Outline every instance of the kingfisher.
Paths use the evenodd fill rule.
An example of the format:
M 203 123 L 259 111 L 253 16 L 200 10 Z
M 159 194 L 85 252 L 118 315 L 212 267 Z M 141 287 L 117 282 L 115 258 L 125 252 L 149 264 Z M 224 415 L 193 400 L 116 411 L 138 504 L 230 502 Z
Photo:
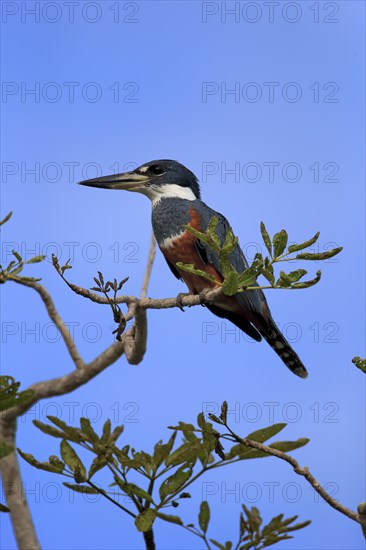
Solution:
M 230 225 L 226 218 L 206 205 L 201 199 L 200 187 L 197 177 L 187 168 L 177 161 L 164 159 L 148 162 L 131 171 L 123 173 L 100 177 L 79 182 L 80 184 L 93 187 L 138 192 L 148 197 L 152 203 L 152 227 L 158 245 L 170 269 L 175 276 L 185 282 L 191 294 L 199 294 L 205 290 L 218 288 L 224 280 L 218 255 L 207 245 L 198 239 L 183 226 L 189 226 L 201 232 L 205 232 L 212 218 L 216 217 L 218 221 L 216 230 L 222 245 Z M 290 370 L 299 377 L 306 378 L 308 373 L 300 359 L 278 328 L 273 319 L 263 291 L 259 289 L 240 292 L 232 296 L 221 295 L 212 303 L 205 304 L 210 311 L 220 318 L 226 319 L 259 343 L 263 337 Z M 230 256 L 231 265 L 240 273 L 250 267 L 238 243 Z M 193 264 L 197 270 L 203 270 L 214 278 L 212 281 L 193 273 L 188 272 L 177 267 L 178 262 L 185 264 Z

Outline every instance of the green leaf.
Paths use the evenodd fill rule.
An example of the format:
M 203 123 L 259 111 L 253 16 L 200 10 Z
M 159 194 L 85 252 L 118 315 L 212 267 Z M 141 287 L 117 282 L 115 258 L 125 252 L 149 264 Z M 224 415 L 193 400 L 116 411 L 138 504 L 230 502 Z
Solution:
M 176 264 L 177 268 L 182 270 L 202 277 L 213 282 L 217 281 L 216 280 L 215 276 L 206 273 L 205 271 L 198 269 L 195 268 L 194 264 L 185 264 L 181 262 L 176 262 Z
M 290 524 L 298 518 L 298 516 L 296 515 L 291 517 L 284 520 L 282 518 L 283 518 L 283 514 L 277 517 L 281 517 L 281 522 L 280 521 L 281 527 L 282 528 Z M 269 525 L 271 524 L 274 519 L 277 519 L 275 518 L 272 519 Z
M 80 423 L 81 429 L 83 433 L 86 437 L 86 439 L 92 443 L 95 443 L 99 441 L 99 438 L 92 426 L 89 418 L 81 417 L 80 419 Z
M 110 419 L 107 419 L 103 427 L 103 431 L 102 436 L 100 440 L 100 442 L 102 445 L 106 445 L 107 444 L 111 434 L 111 423 Z
M 270 256 L 272 257 L 272 245 L 271 240 L 265 226 L 263 222 L 261 222 L 260 225 L 260 229 L 263 240 L 268 251 Z
M 269 447 L 283 452 L 288 452 L 302 447 L 306 445 L 310 440 L 306 438 L 301 438 L 295 441 L 285 441 L 275 442 L 269 445 Z M 264 452 L 255 449 L 251 449 L 250 453 L 240 455 L 241 458 L 245 459 L 264 458 L 262 457 L 272 456 Z
M 271 520 L 262 530 L 261 536 L 262 534 L 262 536 L 266 535 L 273 534 L 273 532 L 279 530 L 282 524 L 283 513 L 273 518 Z
M 99 279 L 102 285 L 104 286 L 104 278 L 101 272 L 99 271 L 98 270 Z
M 206 422 L 204 414 L 201 411 L 197 416 L 197 423 L 199 427 L 202 430 L 206 430 L 207 428 L 208 423 Z
M 283 271 L 281 269 L 280 274 L 280 276 L 275 284 L 281 287 L 290 287 L 291 285 L 291 280 L 289 276 Z
M 272 286 L 274 286 L 275 282 L 275 279 L 273 267 L 272 265 L 267 265 L 267 267 L 263 267 L 261 270 L 261 274 L 266 278 L 271 285 Z
M 218 417 L 212 413 L 209 413 L 208 415 L 210 419 L 214 422 L 222 425 L 223 423 L 221 419 L 221 418 Z
M 277 258 L 283 253 L 287 245 L 288 240 L 288 236 L 286 231 L 283 228 L 282 230 L 274 235 L 273 240 L 273 255 L 276 259 Z
M 20 386 L 20 382 L 15 382 L 15 379 L 11 376 L 5 375 L 1 375 L 0 378 L 0 394 L 12 395 L 16 394 Z
M 116 448 L 114 449 L 114 453 L 122 466 L 129 469 L 134 466 L 134 461 L 128 456 L 129 446 L 127 445 L 120 450 Z
M 250 433 L 246 438 L 260 443 L 263 443 L 272 437 L 276 435 L 288 425 L 285 423 L 278 423 L 272 425 L 265 428 L 260 429 Z
M 303 522 L 302 522 L 290 527 L 286 527 L 285 530 L 285 532 L 292 532 L 303 528 L 311 524 L 311 520 L 307 520 Z M 280 529 L 279 532 L 281 532 L 284 530 Z
M 70 259 L 68 259 L 66 263 L 66 264 L 63 265 L 60 270 L 61 272 L 61 274 L 63 277 L 65 270 L 70 269 L 72 269 L 72 266 L 70 264 Z
M 32 420 L 33 424 L 44 433 L 48 435 L 50 435 L 54 437 L 62 438 L 66 437 L 64 432 L 57 429 L 50 425 L 49 425 L 37 420 Z
M 193 463 L 197 460 L 200 448 L 199 440 L 197 438 L 197 442 L 191 442 L 185 443 L 178 448 L 166 459 L 165 464 L 167 466 L 175 466 L 184 462 L 189 462 Z
M 261 253 L 256 253 L 253 261 L 251 267 L 255 269 L 258 275 L 260 273 L 264 265 L 264 262 L 263 257 Z
M 136 465 L 138 465 L 138 467 L 142 467 L 149 475 L 153 467 L 152 462 L 152 457 L 147 453 L 143 451 L 137 452 L 136 452 L 132 449 L 133 458 L 135 466 Z
M 4 512 L 6 513 L 10 512 L 10 509 L 6 506 L 4 504 L 0 503 L 0 512 Z
M 0 411 L 4 411 L 13 407 L 17 405 L 29 403 L 34 397 L 34 392 L 31 390 L 27 390 L 17 393 L 20 386 L 20 382 L 15 382 L 14 378 L 10 376 L 0 376 L 0 393 L 1 397 L 0 402 Z
M 176 524 L 181 525 L 183 525 L 183 522 L 179 516 L 165 514 L 161 512 L 157 512 L 157 517 L 165 521 Z
M 17 251 L 13 250 L 12 253 L 15 256 L 19 263 L 22 263 L 23 261 L 21 256 Z
M 194 228 L 189 225 L 183 225 L 183 226 L 185 229 L 199 240 L 210 246 L 210 242 L 212 243 L 211 239 L 209 237 L 206 233 L 201 232 Z
M 226 545 L 223 545 L 218 542 L 217 541 L 213 539 L 209 539 L 212 544 L 221 550 L 226 550 Z
M 288 425 L 285 423 L 277 423 L 262 429 L 254 431 L 246 436 L 245 439 L 252 440 L 261 443 L 265 442 L 276 435 Z M 232 447 L 229 453 L 229 457 L 231 458 L 235 456 L 242 457 L 251 454 L 248 458 L 252 458 L 252 454 L 256 452 L 261 452 L 243 444 L 237 444 Z M 260 456 L 264 456 L 261 453 Z
M 206 231 L 207 236 L 209 237 L 213 244 L 215 244 L 218 249 L 221 247 L 221 243 L 216 231 L 216 230 L 218 223 L 218 218 L 215 216 L 213 216 L 210 221 L 208 227 Z
M 220 419 L 225 423 L 227 422 L 227 418 L 228 404 L 226 401 L 224 401 L 221 406 L 221 408 Z
M 227 459 L 226 458 L 224 451 L 224 448 L 219 439 L 217 439 L 216 444 L 214 450 L 217 455 L 223 460 Z
M 239 524 L 240 540 L 244 537 L 244 535 L 248 530 L 248 526 L 244 518 L 243 512 L 242 514 L 241 512 L 239 520 Z
M 48 462 L 42 462 L 42 463 L 35 459 L 35 458 L 32 454 L 24 453 L 18 448 L 17 450 L 20 456 L 27 462 L 34 467 L 38 469 L 44 470 L 49 472 L 61 474 L 63 473 L 64 467 L 63 463 L 60 460 L 57 466 Z
M 23 270 L 23 262 L 21 262 L 20 265 L 19 265 L 14 269 L 12 269 L 12 271 L 10 273 L 12 276 L 17 275 Z
M 156 444 L 154 448 L 153 458 L 153 462 L 156 469 L 166 460 L 170 453 L 173 447 L 175 440 L 177 431 L 174 431 L 168 442 L 163 445 L 161 441 Z
M 310 260 L 315 261 L 320 260 L 324 260 L 329 259 L 340 253 L 343 249 L 343 247 L 339 247 L 322 253 L 302 253 L 297 255 L 295 259 Z
M 79 429 L 69 426 L 63 421 L 57 417 L 51 415 L 47 415 L 48 420 L 49 420 L 62 430 L 63 430 L 66 435 L 68 439 L 74 442 L 79 443 L 85 440 L 85 439 Z
M 181 488 L 184 483 L 191 477 L 192 473 L 192 468 L 185 464 L 178 469 L 175 473 L 163 481 L 159 489 L 159 492 L 161 500 L 164 500 L 167 495 L 174 493 Z
M 89 494 L 102 494 L 102 492 L 92 487 L 86 485 L 74 484 L 66 482 L 63 482 L 63 485 L 72 490 L 78 493 Z
M 84 482 L 87 476 L 86 474 L 86 470 L 83 464 L 75 451 L 67 441 L 63 439 L 60 446 L 60 450 L 62 458 L 66 464 L 74 474 L 75 480 L 78 483 Z
M 11 269 L 12 269 L 14 265 L 16 265 L 17 262 L 13 260 L 12 260 L 5 269 L 5 271 L 11 271 Z M 0 269 L 2 269 L 2 266 L 0 266 Z
M 11 210 L 5 217 L 6 218 L 2 218 L 4 219 L 0 221 L 0 226 L 1 226 L 7 222 L 8 221 L 9 221 L 13 213 Z
M 178 426 L 168 426 L 169 429 L 178 430 L 180 430 L 184 432 L 193 431 L 191 432 L 197 431 L 194 425 L 190 423 L 187 423 L 180 421 Z
M 117 484 L 122 490 L 125 493 L 130 496 L 135 496 L 139 498 L 143 499 L 150 503 L 154 503 L 151 495 L 143 489 L 136 485 L 135 484 L 126 482 L 119 478 L 120 477 L 115 476 L 114 479 Z
M 366 359 L 357 356 L 352 359 L 353 364 L 363 372 L 366 373 Z
M 307 274 L 307 271 L 304 269 L 298 269 L 296 270 L 291 272 L 287 274 L 287 276 L 292 283 L 295 282 L 299 281 L 303 276 Z
M 50 464 L 61 471 L 62 473 L 66 465 L 56 456 L 52 454 L 49 458 L 49 464 Z
M 42 255 L 40 256 L 36 256 L 25 262 L 23 263 L 28 264 L 39 263 L 43 261 L 46 257 L 47 256 Z
M 223 282 L 222 286 L 222 290 L 225 295 L 232 296 L 238 293 L 240 285 L 239 280 L 240 280 L 240 276 L 237 272 L 233 271 L 230 271 L 226 276 Z
M 251 267 L 242 272 L 239 277 L 239 283 L 241 287 L 245 287 L 250 286 L 255 283 L 256 280 L 259 274 L 257 270 L 252 266 Z
M 292 284 L 292 288 L 308 288 L 315 285 L 316 284 L 320 281 L 321 277 L 321 272 L 319 269 L 316 273 L 316 277 L 313 279 L 306 281 L 294 283 Z
M 289 246 L 288 248 L 288 252 L 291 253 L 303 250 L 303 249 L 307 248 L 312 245 L 318 240 L 320 233 L 321 232 L 317 232 L 314 237 L 306 241 L 301 244 L 294 244 Z
M 145 532 L 150 531 L 157 515 L 155 510 L 154 510 L 150 508 L 145 511 L 141 513 L 136 517 L 135 522 L 134 522 L 139 532 Z
M 115 443 L 122 433 L 123 433 L 124 429 L 124 425 L 118 425 L 120 426 L 116 426 L 113 430 L 110 437 L 110 442 Z
M 225 253 L 227 257 L 229 256 L 238 245 L 238 238 L 235 236 L 231 227 L 230 226 L 227 230 L 224 244 L 223 244 L 221 252 Z
M 207 501 L 202 501 L 200 505 L 200 509 L 198 518 L 199 524 L 200 527 L 203 533 L 206 534 L 208 527 L 210 519 L 210 510 L 209 505 Z
M 3 411 L 15 406 L 28 403 L 34 398 L 34 392 L 31 390 L 26 390 L 17 394 L 13 392 L 5 392 L 5 396 L 2 395 L 0 403 L 0 411 Z
M 109 462 L 109 461 L 106 455 L 100 455 L 94 458 L 88 473 L 88 479 L 91 479 L 94 474 L 101 469 L 106 466 Z
M 257 509 L 254 505 L 251 509 L 248 509 L 243 503 L 243 510 L 244 510 L 247 517 L 247 521 L 252 531 L 253 531 L 259 535 L 260 529 L 260 527 L 262 523 L 262 519 L 259 512 L 258 507 Z
M 269 445 L 271 448 L 279 450 L 283 452 L 288 452 L 299 448 L 305 446 L 308 442 L 309 444 L 310 439 L 306 438 L 299 438 L 298 440 L 292 441 L 285 441 L 275 442 Z

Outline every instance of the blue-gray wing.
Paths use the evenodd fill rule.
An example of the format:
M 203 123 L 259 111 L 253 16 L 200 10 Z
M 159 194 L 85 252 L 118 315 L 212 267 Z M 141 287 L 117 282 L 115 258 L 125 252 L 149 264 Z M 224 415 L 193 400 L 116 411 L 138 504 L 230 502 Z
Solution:
M 224 243 L 227 232 L 230 226 L 228 221 L 224 216 L 210 208 L 199 199 L 194 202 L 194 208 L 200 216 L 201 220 L 202 232 L 206 230 L 212 218 L 215 217 L 219 220 L 216 229 L 217 234 L 222 244 Z M 252 311 L 263 314 L 262 304 L 265 299 L 263 294 L 260 290 L 256 291 L 251 290 L 237 294 L 235 298 L 243 308 Z M 209 247 L 201 241 L 197 241 L 197 249 L 201 257 L 204 262 L 213 264 L 216 270 L 222 274 L 221 268 L 218 255 Z M 240 273 L 249 267 L 249 265 L 239 245 L 231 253 L 230 259 L 231 263 L 236 270 Z

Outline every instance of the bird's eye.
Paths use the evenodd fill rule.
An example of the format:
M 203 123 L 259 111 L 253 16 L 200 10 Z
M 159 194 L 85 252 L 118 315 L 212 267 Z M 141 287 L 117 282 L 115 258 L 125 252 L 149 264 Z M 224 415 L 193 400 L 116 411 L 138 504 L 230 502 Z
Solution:
M 164 170 L 162 166 L 160 165 L 154 165 L 150 168 L 150 172 L 154 175 L 160 175 L 164 173 Z

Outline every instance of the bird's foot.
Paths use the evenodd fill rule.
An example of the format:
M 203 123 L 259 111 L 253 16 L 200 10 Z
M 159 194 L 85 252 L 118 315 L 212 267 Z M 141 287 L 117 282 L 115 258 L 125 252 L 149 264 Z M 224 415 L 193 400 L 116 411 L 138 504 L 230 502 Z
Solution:
M 184 312 L 185 311 L 184 308 L 182 301 L 183 298 L 190 295 L 188 294 L 190 293 L 179 293 L 176 299 L 177 306 L 178 306 L 180 310 Z
M 207 296 L 210 291 L 210 289 L 205 289 L 199 293 L 199 297 L 201 305 L 205 307 L 212 304 L 212 300 L 207 297 L 209 296 Z

